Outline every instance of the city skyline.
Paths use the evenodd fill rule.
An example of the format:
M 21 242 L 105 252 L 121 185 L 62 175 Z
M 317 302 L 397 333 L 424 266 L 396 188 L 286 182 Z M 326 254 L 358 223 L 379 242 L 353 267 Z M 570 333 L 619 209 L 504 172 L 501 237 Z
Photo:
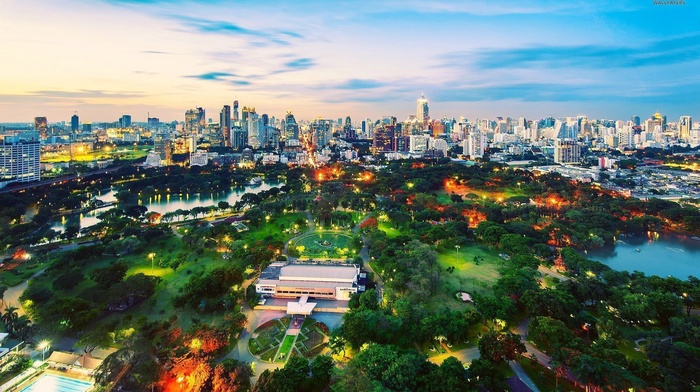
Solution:
M 349 2 L 240 2 L 234 5 L 223 2 L 135 0 L 80 1 L 8 1 L 0 18 L 6 37 L 0 46 L 7 59 L 0 80 L 4 88 L 0 96 L 0 122 L 26 122 L 43 115 L 51 122 L 68 121 L 77 110 L 82 121 L 113 121 L 128 112 L 135 122 L 145 122 L 147 113 L 164 121 L 183 120 L 186 109 L 202 106 L 214 120 L 221 108 L 237 99 L 244 106 L 254 106 L 261 112 L 281 117 L 290 109 L 299 119 L 351 117 L 356 120 L 394 114 L 401 120 L 415 113 L 415 101 L 423 93 L 430 102 L 430 117 L 554 117 L 586 115 L 590 118 L 627 119 L 634 114 L 644 118 L 659 110 L 675 122 L 682 114 L 700 118 L 700 78 L 694 72 L 700 64 L 700 25 L 698 4 L 656 6 L 653 1 L 606 4 L 599 2 L 560 3 L 547 1 L 486 4 L 440 1 L 380 1 L 368 5 Z

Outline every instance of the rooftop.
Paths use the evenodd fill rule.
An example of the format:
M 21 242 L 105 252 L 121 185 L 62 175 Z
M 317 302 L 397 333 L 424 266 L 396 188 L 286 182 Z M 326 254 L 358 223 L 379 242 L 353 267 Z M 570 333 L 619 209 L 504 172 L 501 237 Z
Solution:
M 326 280 L 336 280 L 340 279 L 345 280 L 353 280 L 358 272 L 357 268 L 354 264 L 348 265 L 322 265 L 300 264 L 290 264 L 281 268 L 279 275 L 279 280 L 296 280 L 300 279 L 307 280 L 313 279 Z

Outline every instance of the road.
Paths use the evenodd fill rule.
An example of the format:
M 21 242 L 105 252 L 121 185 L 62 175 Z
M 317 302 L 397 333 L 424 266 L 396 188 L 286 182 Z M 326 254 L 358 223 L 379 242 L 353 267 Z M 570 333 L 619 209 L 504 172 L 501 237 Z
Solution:
M 526 339 L 529 332 L 529 327 L 530 319 L 526 317 L 512 332 L 521 336 L 523 342 L 527 350 L 527 351 L 521 355 L 532 358 L 533 354 L 539 364 L 551 370 L 551 358 L 547 355 L 530 344 Z M 571 382 L 578 385 L 578 381 L 571 371 L 567 371 L 566 378 Z
M 5 292 L 3 296 L 3 301 L 2 312 L 6 308 L 11 306 L 17 308 L 17 313 L 19 317 L 26 314 L 26 313 L 21 304 L 20 298 L 28 286 L 28 281 L 44 272 L 45 268 L 38 271 L 34 274 L 27 280 L 20 284 L 9 288 Z
M 454 357 L 459 360 L 464 364 L 470 364 L 474 360 L 480 358 L 480 353 L 477 347 L 472 347 L 474 348 L 470 348 L 438 355 L 428 358 L 429 361 L 439 365 L 445 360 L 450 357 Z
M 541 265 L 538 267 L 538 271 L 542 274 L 551 276 L 563 281 L 571 280 L 570 279 L 570 278 L 559 273 L 551 269 Z

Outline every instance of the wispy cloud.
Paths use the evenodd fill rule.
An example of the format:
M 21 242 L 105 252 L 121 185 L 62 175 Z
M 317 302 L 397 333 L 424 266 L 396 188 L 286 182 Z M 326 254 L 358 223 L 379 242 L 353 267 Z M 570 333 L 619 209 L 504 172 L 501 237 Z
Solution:
M 296 70 L 302 70 L 310 68 L 314 66 L 315 65 L 315 61 L 313 59 L 309 58 L 299 58 L 285 63 L 284 66 L 289 69 Z
M 443 65 L 454 66 L 461 66 L 472 63 L 481 69 L 518 68 L 540 68 L 604 69 L 613 68 L 634 68 L 675 64 L 700 60 L 700 34 L 685 36 L 657 41 L 635 46 L 605 45 L 588 45 L 534 46 L 523 48 L 486 49 L 464 52 L 452 53 L 443 57 Z
M 367 79 L 350 79 L 333 87 L 342 90 L 357 90 L 372 89 L 385 86 L 388 84 L 377 80 Z
M 168 52 L 153 50 L 146 50 L 141 52 L 141 53 L 150 54 L 166 55 L 173 54 L 169 52 Z
M 218 34 L 240 36 L 246 36 L 254 38 L 262 39 L 266 42 L 281 45 L 289 45 L 288 38 L 297 39 L 303 38 L 302 34 L 287 30 L 279 31 L 275 30 L 267 31 L 252 29 L 244 27 L 230 21 L 216 20 L 169 14 L 164 16 L 170 19 L 178 22 L 190 29 L 199 33 L 212 34 Z M 262 42 L 256 42 L 260 45 L 266 45 Z
M 225 72 L 208 72 L 210 73 L 206 73 L 197 75 L 190 75 L 186 77 L 191 78 L 193 78 L 203 80 L 222 80 L 227 79 L 231 77 L 235 77 L 236 75 L 231 73 Z

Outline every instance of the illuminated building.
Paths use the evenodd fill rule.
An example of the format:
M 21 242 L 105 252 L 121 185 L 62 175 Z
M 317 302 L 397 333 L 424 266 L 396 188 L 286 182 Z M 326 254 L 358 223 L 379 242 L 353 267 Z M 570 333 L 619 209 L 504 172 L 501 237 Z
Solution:
M 248 134 L 247 130 L 237 128 L 232 131 L 232 146 L 235 150 L 239 150 L 245 147 L 248 143 Z
M 375 153 L 394 151 L 394 134 L 395 128 L 393 124 L 384 124 L 375 128 L 373 140 L 373 149 Z
M 283 124 L 282 129 L 284 133 L 284 139 L 287 140 L 292 140 L 290 139 L 299 140 L 299 127 L 296 121 L 294 116 L 291 111 L 287 111 Z
M 239 109 L 239 104 L 238 100 L 234 100 L 233 103 L 233 121 L 240 121 L 238 107 Z
M 224 105 L 220 113 L 220 120 L 219 124 L 224 146 L 229 148 L 231 145 L 231 107 L 228 105 Z
M 422 95 L 417 101 L 417 108 L 416 117 L 418 121 L 424 124 L 429 120 L 429 113 L 428 100 Z
M 36 139 L 23 139 L 18 136 L 4 136 L 0 135 L 1 140 L 0 145 L 0 188 L 10 182 L 28 182 L 40 180 L 40 142 Z
M 185 112 L 185 116 L 184 133 L 186 135 L 196 134 L 200 134 L 202 130 L 206 126 L 205 117 L 205 111 L 202 107 L 198 107 L 194 109 L 190 109 Z
M 34 120 L 34 129 L 40 132 L 40 135 L 42 139 L 48 137 L 48 126 L 47 117 L 35 117 Z
M 320 265 L 272 263 L 261 274 L 255 285 L 256 293 L 277 298 L 299 298 L 303 296 L 320 299 L 339 300 L 349 300 L 351 295 L 360 291 L 364 291 L 364 287 L 359 284 L 360 274 L 360 268 L 356 265 Z
M 166 165 L 170 165 L 172 161 L 172 150 L 171 141 L 162 135 L 157 135 L 154 140 L 154 148 L 155 152 L 159 155 L 161 161 Z
M 484 154 L 486 143 L 486 138 L 484 134 L 478 130 L 472 130 L 465 135 L 465 139 L 463 141 L 463 155 L 469 156 L 472 160 L 476 158 L 482 158 Z

